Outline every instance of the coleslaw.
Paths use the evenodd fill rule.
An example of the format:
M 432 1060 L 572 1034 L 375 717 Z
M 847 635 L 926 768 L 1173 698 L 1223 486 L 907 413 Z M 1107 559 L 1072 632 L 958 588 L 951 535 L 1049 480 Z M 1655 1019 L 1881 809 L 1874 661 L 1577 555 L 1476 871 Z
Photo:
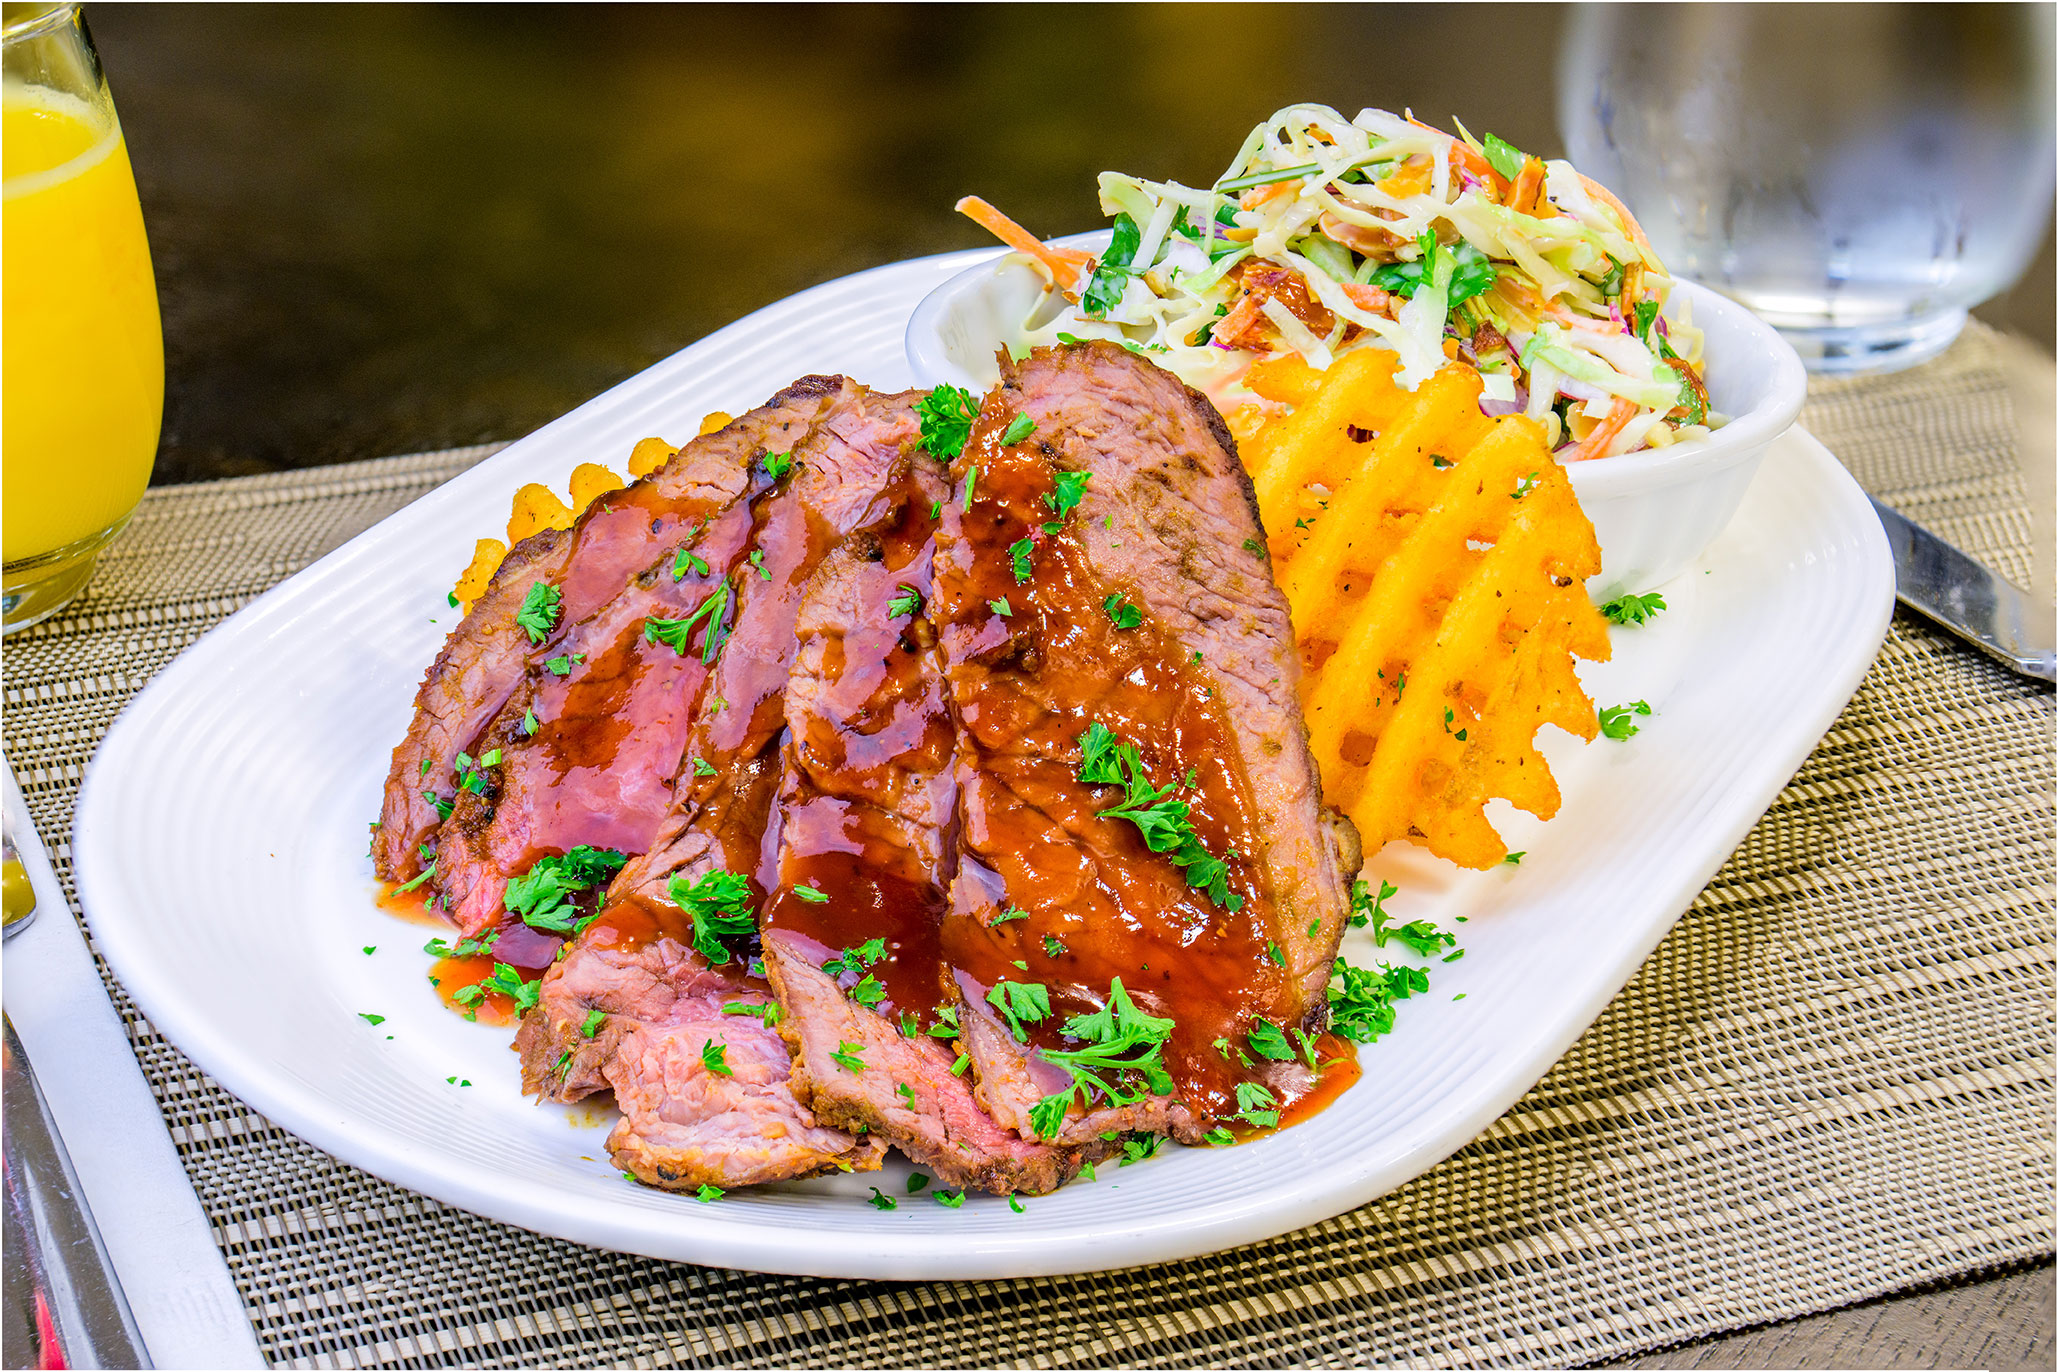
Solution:
M 1145 354 L 1213 398 L 1232 419 L 1259 424 L 1280 408 L 1240 384 L 1251 363 L 1287 352 L 1324 371 L 1346 349 L 1378 346 L 1398 353 L 1397 383 L 1410 390 L 1453 361 L 1477 368 L 1484 385 L 1480 407 L 1490 414 L 1525 413 L 1541 424 L 1561 460 L 1605 457 L 1703 436 L 1725 419 L 1711 410 L 1702 377 L 1703 341 L 1685 309 L 1666 315 L 1672 281 L 1630 212 L 1566 161 L 1531 157 L 1494 136 L 1453 135 L 1384 110 L 1363 110 L 1352 120 L 1322 105 L 1299 103 L 1254 128 L 1220 179 L 1204 190 L 1107 171 L 1098 178 L 1101 207 L 1114 221 L 1110 244 L 1096 255 L 1040 241 L 984 201 L 969 197 L 957 207 L 1037 263 L 1066 303 L 1045 321 L 1025 324 L 1019 346 L 1103 337 Z

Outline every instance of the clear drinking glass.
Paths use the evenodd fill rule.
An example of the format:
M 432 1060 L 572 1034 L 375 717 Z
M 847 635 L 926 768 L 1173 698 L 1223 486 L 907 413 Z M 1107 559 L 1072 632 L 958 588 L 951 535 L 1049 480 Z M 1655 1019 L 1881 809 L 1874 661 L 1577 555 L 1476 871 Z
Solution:
M 2029 263 L 2047 224 L 2053 179 L 2052 6 L 2000 5 L 1580 5 L 1568 26 L 1559 64 L 1559 121 L 1573 161 L 1629 204 L 1670 269 L 1738 299 L 1780 330 L 1816 372 L 1860 372 L 1908 366 L 1941 352 L 1964 326 L 1968 309 L 2011 285 Z
M 0 305 L 5 345 L 0 361 L 0 526 L 4 526 L 4 593 L 0 593 L 0 622 L 8 633 L 53 614 L 83 591 L 98 555 L 129 520 L 147 486 L 158 442 L 164 383 L 162 339 L 152 267 L 127 150 L 85 21 L 74 4 L 0 4 Z

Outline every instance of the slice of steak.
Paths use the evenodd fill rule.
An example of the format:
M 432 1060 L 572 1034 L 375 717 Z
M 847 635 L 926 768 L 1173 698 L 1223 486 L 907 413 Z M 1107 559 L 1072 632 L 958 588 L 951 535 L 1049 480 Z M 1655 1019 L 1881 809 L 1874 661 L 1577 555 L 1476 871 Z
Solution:
M 779 809 L 779 872 L 760 919 L 765 970 L 784 1012 L 778 1026 L 793 1051 L 793 1090 L 822 1120 L 890 1142 L 949 1186 L 1041 1195 L 1076 1173 L 1080 1154 L 1023 1140 L 986 1116 L 955 1066 L 958 997 L 942 957 L 939 926 L 954 858 L 955 734 L 926 605 L 930 592 L 935 507 L 948 493 L 938 471 L 920 462 L 904 495 L 904 520 L 880 536 L 853 538 L 829 556 L 809 590 L 796 623 L 799 651 L 786 696 L 787 737 Z
M 796 1100 L 789 1083 L 790 1059 L 785 1043 L 759 1016 L 771 1003 L 764 983 L 733 964 L 713 968 L 690 947 L 690 929 L 679 925 L 677 908 L 630 898 L 612 908 L 614 921 L 605 935 L 587 942 L 545 984 L 542 1004 L 524 1018 L 516 1046 L 522 1052 L 524 1089 L 571 1100 L 611 1087 L 622 1115 L 606 1144 L 616 1165 L 648 1185 L 687 1191 L 705 1185 L 727 1188 L 836 1171 L 873 1170 L 883 1158 L 883 1145 L 829 1126 Z M 558 1048 L 545 1017 L 575 1019 L 579 1049 Z M 622 937 L 639 919 L 649 922 L 640 941 Z M 550 1050 L 560 1054 L 559 1061 L 540 1062 Z
M 757 452 L 787 451 L 802 442 L 819 421 L 856 405 L 860 390 L 841 377 L 805 377 L 716 433 L 694 439 L 659 471 L 595 501 L 571 529 L 542 531 L 512 548 L 484 593 L 452 632 L 422 681 L 409 730 L 394 752 L 372 848 L 376 870 L 384 881 L 411 880 L 422 868 L 421 849 L 438 827 L 456 783 L 456 754 L 485 751 L 471 746 L 520 686 L 531 663 L 555 655 L 555 640 L 620 592 L 626 580 L 677 546 L 705 513 L 734 499 L 748 482 L 748 458 Z M 554 631 L 538 644 L 515 621 L 531 587 L 541 581 L 557 587 L 563 597 Z
M 988 1112 L 1010 1129 L 1076 1143 L 1110 1129 L 1168 1130 L 1186 1142 L 1233 1118 L 1255 1123 L 1313 1089 L 1329 964 L 1348 917 L 1349 842 L 1325 815 L 1297 704 L 1298 665 L 1286 602 L 1271 579 L 1252 490 L 1218 414 L 1169 374 L 1110 344 L 1089 344 L 1007 360 L 953 471 L 965 496 L 947 503 L 937 549 L 934 605 L 953 704 L 959 718 L 960 860 L 942 933 L 967 1008 L 963 1035 Z M 1116 1095 L 1080 1085 L 1056 1057 L 1124 1038 L 1103 1027 L 1108 1017 L 1145 1026 L 1120 1060 L 1135 1061 L 1154 1037 L 1170 1089 L 1141 1072 L 1104 1072 Z M 1098 1015 L 1102 1031 L 1066 1033 L 1077 1018 Z M 1117 977 L 1133 1010 L 1110 1004 Z M 1102 814 L 1126 804 L 1134 819 Z
M 747 970 L 748 941 L 708 942 L 672 898 L 673 878 L 691 884 L 716 871 L 746 876 L 756 902 L 775 883 L 776 834 L 766 832 L 778 774 L 777 740 L 784 727 L 784 691 L 797 648 L 794 625 L 804 589 L 826 556 L 847 536 L 900 518 L 904 501 L 894 496 L 918 428 L 911 396 L 870 396 L 862 411 L 827 421 L 794 466 L 787 495 L 765 503 L 756 528 L 754 556 L 738 580 L 736 616 L 692 720 L 682 755 L 696 761 L 682 770 L 654 842 L 623 868 L 596 917 L 546 975 L 517 1039 L 527 1090 L 565 1101 L 609 1085 L 624 1111 L 617 1160 L 640 1177 L 703 1174 L 709 1158 L 736 1156 L 739 1169 L 754 1155 L 738 1141 L 737 1120 L 670 1102 L 678 1069 L 714 1035 L 748 1034 L 753 1061 L 782 1070 L 764 1087 L 792 1117 L 814 1121 L 767 1044 L 785 1045 L 762 1022 L 731 1016 L 744 1029 L 715 1029 L 703 1006 L 696 1018 L 641 1021 L 613 1036 L 583 1033 L 593 1009 L 607 1010 L 595 989 L 618 985 L 626 965 L 657 976 L 707 972 L 711 952 L 723 957 L 711 970 L 728 979 L 738 1009 L 768 1000 L 763 982 Z M 836 1167 L 876 1167 L 882 1144 L 841 1135 L 843 1151 L 820 1154 Z M 769 1118 L 767 1127 L 791 1131 L 791 1125 Z
M 879 396 L 852 385 L 787 454 L 782 475 L 761 452 L 745 455 L 748 486 L 725 506 L 707 512 L 691 540 L 637 573 L 601 609 L 553 641 L 551 655 L 531 662 L 526 682 L 478 745 L 478 757 L 497 757 L 476 790 L 463 787 L 437 839 L 437 880 L 446 909 L 467 933 L 500 919 L 506 883 L 541 859 L 584 845 L 631 854 L 644 853 L 674 810 L 674 780 L 685 766 L 690 787 L 708 784 L 702 769 L 754 754 L 777 726 L 796 603 L 824 553 L 848 529 L 878 517 L 872 505 L 916 430 L 904 397 Z

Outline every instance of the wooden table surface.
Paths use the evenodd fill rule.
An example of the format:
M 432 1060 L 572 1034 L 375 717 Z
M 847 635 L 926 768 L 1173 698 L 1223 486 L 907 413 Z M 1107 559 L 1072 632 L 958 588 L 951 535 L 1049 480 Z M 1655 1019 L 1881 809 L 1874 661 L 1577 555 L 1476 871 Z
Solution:
M 1291 100 L 1405 107 L 1558 156 L 1552 72 L 1564 12 L 1553 6 L 858 8 L 107 6 L 87 7 L 132 149 L 159 278 L 167 346 L 167 417 L 155 480 L 176 483 L 519 436 L 726 322 L 814 283 L 878 263 L 985 242 L 950 206 L 977 192 L 1046 234 L 1098 226 L 1092 173 L 1111 166 L 1191 182 L 1211 180 L 1253 122 Z M 2053 1269 L 2047 1263 L 1651 1355 L 1626 1366 L 2050 1367 Z M 1980 314 L 2049 347 L 2057 330 L 2057 282 L 2048 238 L 2025 280 Z

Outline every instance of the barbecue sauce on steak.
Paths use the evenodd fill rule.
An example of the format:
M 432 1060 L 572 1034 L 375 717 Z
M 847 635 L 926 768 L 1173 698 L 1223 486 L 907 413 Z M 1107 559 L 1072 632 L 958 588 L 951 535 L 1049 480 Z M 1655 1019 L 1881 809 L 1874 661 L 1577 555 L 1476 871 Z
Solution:
M 819 679 L 848 709 L 826 719 L 820 710 L 787 713 L 797 732 L 789 741 L 802 777 L 797 794 L 780 807 L 781 870 L 759 920 L 763 930 L 794 934 L 816 963 L 875 938 L 884 940 L 885 954 L 864 970 L 845 970 L 838 979 L 846 994 L 870 974 L 885 995 L 873 1008 L 890 1020 L 909 1012 L 926 1029 L 955 998 L 943 978 L 938 929 L 945 901 L 944 855 L 897 812 L 895 800 L 912 788 L 927 788 L 946 815 L 955 738 L 928 620 L 936 521 L 930 500 L 909 472 L 893 493 L 903 509 L 899 521 L 867 538 L 861 570 L 842 584 L 850 591 L 852 616 L 842 635 L 823 639 Z M 891 602 L 911 594 L 915 603 L 896 616 Z M 826 901 L 795 894 L 804 885 L 826 894 Z
M 1281 1064 L 1245 1053 L 1256 1017 L 1290 1029 L 1300 1015 L 1286 972 L 1267 951 L 1279 919 L 1264 871 L 1244 857 L 1260 851 L 1258 813 L 1209 672 L 1146 612 L 1137 628 L 1118 629 L 1105 604 L 1122 590 L 1095 571 L 1078 536 L 1083 508 L 1059 520 L 1047 500 L 1055 491 L 1054 453 L 1031 436 L 1010 446 L 1001 441 L 1018 405 L 1004 386 L 990 395 L 954 470 L 960 495 L 946 507 L 936 575 L 936 616 L 947 623 L 952 693 L 964 733 L 963 869 L 957 884 L 958 907 L 944 926 L 945 949 L 971 1013 L 986 1013 L 989 990 L 1002 980 L 1046 985 L 1052 1013 L 1023 1027 L 1033 1049 L 1076 1048 L 1060 1031 L 1068 1018 L 1101 1009 L 1116 976 L 1142 1010 L 1177 1021 L 1162 1052 L 1178 1100 L 1201 1119 L 1223 1120 L 1237 1113 L 1237 1083 L 1261 1080 L 1283 1105 L 1307 1093 L 1315 1074 L 1302 1059 Z M 1138 749 L 1152 786 L 1176 782 L 1199 842 L 1228 865 L 1227 890 L 1242 903 L 1233 911 L 1192 887 L 1168 855 L 1151 852 L 1133 823 L 1100 815 L 1123 801 L 1122 788 L 1080 782 L 1081 737 L 1095 721 Z M 1071 1080 L 1053 1065 L 1031 1062 L 1045 1090 L 1063 1090 Z M 1017 578 L 1013 548 L 1030 539 L 1028 579 Z

